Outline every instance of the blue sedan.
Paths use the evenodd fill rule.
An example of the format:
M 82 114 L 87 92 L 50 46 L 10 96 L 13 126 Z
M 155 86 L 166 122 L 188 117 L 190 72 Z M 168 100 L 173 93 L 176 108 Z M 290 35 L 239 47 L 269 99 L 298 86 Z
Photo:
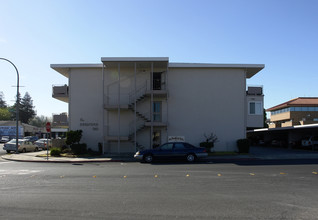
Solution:
M 137 153 L 133 156 L 138 160 L 143 161 L 149 163 L 153 162 L 154 159 L 166 159 L 171 158 L 180 159 L 184 159 L 189 162 L 192 162 L 200 158 L 202 158 L 207 157 L 207 153 L 205 148 L 197 147 L 185 142 L 172 142 L 170 143 L 166 143 L 158 147 L 153 149 L 149 149 L 136 152 Z

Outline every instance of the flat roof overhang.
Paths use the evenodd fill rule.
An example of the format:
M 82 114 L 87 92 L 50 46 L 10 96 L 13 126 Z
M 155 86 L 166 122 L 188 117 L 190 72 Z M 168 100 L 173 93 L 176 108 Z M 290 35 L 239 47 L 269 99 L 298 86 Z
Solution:
M 138 63 L 140 68 L 147 67 L 149 66 L 149 63 L 154 62 L 154 67 L 163 68 L 167 67 L 172 68 L 219 68 L 240 69 L 244 69 L 246 72 L 246 78 L 250 78 L 263 69 L 266 66 L 263 64 L 223 64 L 201 63 L 169 63 L 169 57 L 102 57 L 101 60 L 103 64 L 53 64 L 50 65 L 51 68 L 68 78 L 69 76 L 69 69 L 78 68 L 102 68 L 104 63 L 104 65 L 108 66 L 114 66 L 118 63 L 122 63 L 123 66 L 127 65 L 128 67 L 134 63 Z
M 257 73 L 262 70 L 266 66 L 263 64 L 221 64 L 203 63 L 169 63 L 169 68 L 221 68 L 240 69 L 245 69 L 246 71 L 246 78 L 250 78 L 254 76 Z
M 169 58 L 167 57 L 102 57 L 101 60 L 103 62 L 169 62 Z
M 268 128 L 256 129 L 247 131 L 247 133 L 261 132 L 272 131 L 290 130 L 300 129 L 317 128 L 318 128 L 318 123 L 316 124 L 300 125 L 286 127 L 272 128 Z
M 146 69 L 150 69 L 151 67 L 151 63 L 153 63 L 153 68 L 167 69 L 169 62 L 169 58 L 167 57 L 102 57 L 101 60 L 104 65 L 109 68 L 112 67 L 117 67 L 119 63 L 121 67 L 133 67 L 135 63 L 137 64 L 137 68 Z
M 101 64 L 51 64 L 50 67 L 61 74 L 68 78 L 69 78 L 69 69 L 84 68 L 102 68 L 103 65 Z

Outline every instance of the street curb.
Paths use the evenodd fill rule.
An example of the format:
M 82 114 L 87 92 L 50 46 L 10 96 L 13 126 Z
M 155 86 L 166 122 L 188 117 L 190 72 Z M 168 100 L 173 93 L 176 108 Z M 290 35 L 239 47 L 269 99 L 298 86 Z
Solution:
M 95 161 L 83 160 L 72 161 L 68 160 L 62 161 L 42 160 L 30 160 L 16 159 L 1 157 L 2 159 L 10 161 L 22 162 L 26 162 L 43 163 L 94 163 L 111 162 L 126 162 L 123 160 L 117 160 L 119 159 L 113 160 L 114 159 L 106 160 L 93 160 Z

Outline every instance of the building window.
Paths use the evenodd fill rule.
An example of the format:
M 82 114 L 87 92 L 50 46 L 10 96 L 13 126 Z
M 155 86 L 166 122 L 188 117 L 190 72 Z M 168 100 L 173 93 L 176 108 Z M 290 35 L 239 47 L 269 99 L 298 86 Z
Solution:
M 249 114 L 252 115 L 261 115 L 263 114 L 263 110 L 262 103 L 261 101 L 255 101 L 253 102 L 249 102 Z
M 161 102 L 154 102 L 153 105 L 153 121 L 156 122 L 161 122 Z

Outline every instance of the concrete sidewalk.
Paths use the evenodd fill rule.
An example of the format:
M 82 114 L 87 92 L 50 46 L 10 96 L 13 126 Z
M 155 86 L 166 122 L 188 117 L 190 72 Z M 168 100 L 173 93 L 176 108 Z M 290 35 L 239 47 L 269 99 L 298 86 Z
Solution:
M 17 154 L 13 153 L 14 154 L 7 154 L 0 157 L 6 160 L 25 162 L 36 162 L 63 163 L 77 163 L 98 162 L 132 162 L 136 160 L 131 156 L 124 155 L 120 156 L 110 156 L 108 157 L 107 155 L 103 156 L 89 157 L 79 157 L 75 158 L 67 157 L 47 157 L 42 155 L 46 155 L 46 151 L 38 151 L 40 152 L 21 153 Z
M 244 154 L 217 156 L 210 156 L 204 160 L 206 161 L 221 160 L 270 160 L 293 159 L 318 159 L 318 151 L 294 150 L 280 148 L 262 147 L 251 147 L 249 154 Z M 48 161 L 46 157 L 39 157 L 39 155 L 45 155 L 47 151 L 36 152 L 15 154 L 7 154 L 2 156 L 3 159 L 14 161 L 29 162 L 39 162 L 62 163 L 76 163 L 99 162 L 135 162 L 133 155 L 107 155 L 92 157 L 73 158 L 65 157 L 48 157 Z

